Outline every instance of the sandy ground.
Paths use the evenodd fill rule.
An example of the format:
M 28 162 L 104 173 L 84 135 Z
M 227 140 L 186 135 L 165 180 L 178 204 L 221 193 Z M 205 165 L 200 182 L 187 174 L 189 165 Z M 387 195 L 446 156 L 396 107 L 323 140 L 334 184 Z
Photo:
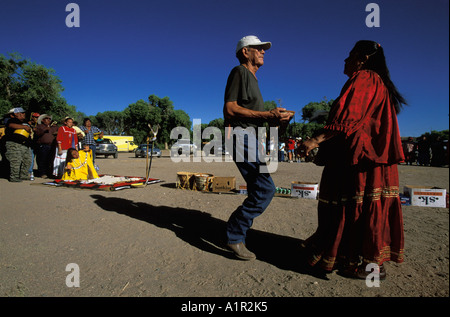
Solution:
M 151 176 L 165 181 L 145 187 L 116 191 L 101 191 L 61 188 L 41 185 L 45 180 L 38 178 L 33 182 L 10 183 L 5 179 L 0 179 L 1 192 L 0 227 L 0 297 L 104 296 L 109 297 L 385 297 L 449 297 L 449 208 L 404 207 L 406 255 L 404 264 L 387 263 L 387 279 L 378 287 L 367 287 L 364 280 L 352 280 L 333 273 L 325 280 L 307 274 L 300 269 L 299 242 L 314 233 L 317 225 L 316 212 L 317 200 L 275 197 L 266 212 L 256 219 L 247 241 L 249 248 L 257 254 L 257 260 L 248 262 L 238 260 L 222 246 L 225 223 L 231 213 L 244 199 L 244 195 L 201 193 L 175 188 L 176 172 L 183 171 L 211 173 L 216 176 L 236 176 L 237 185 L 243 184 L 242 178 L 233 163 L 173 163 L 165 151 L 163 157 L 153 160 Z M 419 185 L 443 187 L 449 190 L 448 168 L 400 166 L 400 185 Z M 322 168 L 309 163 L 281 163 L 273 176 L 276 186 L 287 187 L 295 180 L 319 182 Z M 97 158 L 101 174 L 145 176 L 146 159 L 133 157 L 133 153 L 120 153 L 119 158 Z M 80 287 L 67 287 L 66 278 L 75 271 L 65 269 L 72 262 L 79 267 Z

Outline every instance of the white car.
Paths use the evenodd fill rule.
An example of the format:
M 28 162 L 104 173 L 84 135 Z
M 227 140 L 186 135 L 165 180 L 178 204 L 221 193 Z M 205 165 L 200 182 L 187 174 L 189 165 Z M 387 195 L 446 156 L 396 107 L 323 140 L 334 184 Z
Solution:
M 185 154 L 193 154 L 196 149 L 197 151 L 197 146 L 187 139 L 178 139 L 177 142 L 174 143 L 171 148 L 171 152 L 173 153 L 177 153 L 178 155 Z

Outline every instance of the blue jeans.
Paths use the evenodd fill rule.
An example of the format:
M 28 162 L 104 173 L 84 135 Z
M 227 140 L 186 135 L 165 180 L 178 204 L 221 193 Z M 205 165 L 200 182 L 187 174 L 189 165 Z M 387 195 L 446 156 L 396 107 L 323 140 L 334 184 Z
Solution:
M 240 172 L 247 184 L 247 189 L 248 195 L 241 206 L 234 211 L 227 222 L 227 239 L 229 244 L 234 244 L 242 242 L 245 243 L 246 233 L 253 223 L 253 219 L 263 213 L 270 203 L 276 191 L 273 181 L 269 173 L 260 173 L 260 166 L 266 163 L 261 163 L 257 155 L 249 155 L 249 153 L 258 153 L 258 142 L 255 134 L 249 134 L 248 137 L 243 138 L 242 142 L 235 139 L 233 143 L 233 159 Z M 235 131 L 237 136 L 241 131 Z
M 96 145 L 94 144 L 88 144 L 90 149 L 91 149 L 92 153 L 92 156 L 93 164 L 95 163 L 96 153 Z

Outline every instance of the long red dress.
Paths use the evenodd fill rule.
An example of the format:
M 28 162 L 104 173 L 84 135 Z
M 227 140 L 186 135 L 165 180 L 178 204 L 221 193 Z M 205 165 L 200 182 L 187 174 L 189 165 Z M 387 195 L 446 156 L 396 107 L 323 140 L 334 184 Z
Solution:
M 339 131 L 339 135 L 321 144 L 319 151 L 325 159 L 320 188 L 318 210 L 318 227 L 314 235 L 306 240 L 305 244 L 311 248 L 312 254 L 308 261 L 310 265 L 317 265 L 330 272 L 340 260 L 346 265 L 355 264 L 361 260 L 381 264 L 385 261 L 403 262 L 404 242 L 402 209 L 399 194 L 399 185 L 397 164 L 404 159 L 395 109 L 389 98 L 389 93 L 378 74 L 367 69 L 355 73 L 344 86 L 338 99 L 334 102 L 325 129 Z

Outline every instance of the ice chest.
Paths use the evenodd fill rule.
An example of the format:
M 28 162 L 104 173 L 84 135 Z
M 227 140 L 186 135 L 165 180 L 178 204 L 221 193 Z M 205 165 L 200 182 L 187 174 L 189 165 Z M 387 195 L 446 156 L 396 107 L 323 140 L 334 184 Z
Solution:
M 294 197 L 312 199 L 317 199 L 318 193 L 318 188 L 319 184 L 315 183 L 304 182 L 298 181 L 293 181 L 291 184 L 291 196 Z
M 235 177 L 220 177 L 216 176 L 213 178 L 212 185 L 212 191 L 215 192 L 227 192 L 235 189 L 236 187 L 236 181 Z
M 441 207 L 446 208 L 446 189 L 436 187 L 418 186 L 414 186 L 408 185 L 404 187 L 404 195 L 410 197 L 410 201 L 412 206 L 437 207 Z

